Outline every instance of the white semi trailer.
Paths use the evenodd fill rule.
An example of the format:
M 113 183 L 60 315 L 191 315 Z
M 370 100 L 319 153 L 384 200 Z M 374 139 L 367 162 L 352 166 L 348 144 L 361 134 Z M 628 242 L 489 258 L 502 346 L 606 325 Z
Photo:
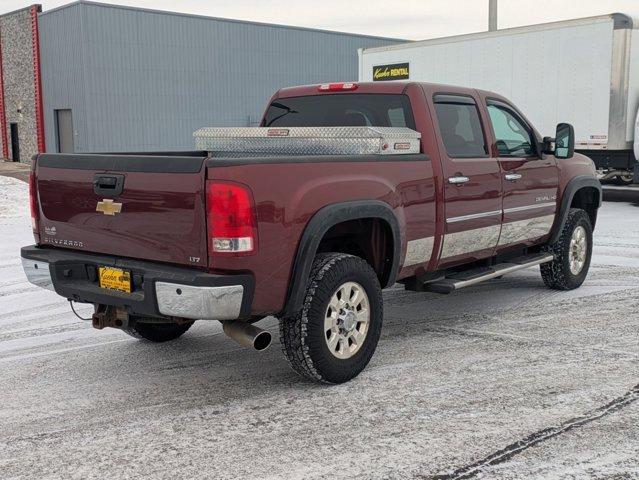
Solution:
M 639 153 L 639 147 L 633 148 L 639 124 L 637 113 L 639 105 L 639 30 L 633 28 L 633 19 L 623 14 L 616 13 L 607 15 L 414 42 L 359 50 L 359 81 L 409 80 L 466 86 L 498 92 L 510 98 L 539 129 L 542 135 L 551 135 L 559 121 L 568 121 L 574 125 L 576 138 L 576 150 L 589 156 L 596 162 L 601 178 L 614 178 L 621 183 L 631 183 L 636 164 L 635 152 Z

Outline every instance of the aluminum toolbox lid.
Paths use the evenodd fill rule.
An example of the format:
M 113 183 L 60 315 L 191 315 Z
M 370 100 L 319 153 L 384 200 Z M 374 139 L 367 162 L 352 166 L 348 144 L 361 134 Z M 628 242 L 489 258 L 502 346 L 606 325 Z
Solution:
M 420 151 L 420 133 L 406 127 L 361 127 L 345 126 L 343 127 L 288 127 L 284 128 L 254 127 L 209 127 L 200 129 L 193 133 L 197 149 L 209 151 L 216 156 L 228 156 L 232 157 L 266 155 L 315 155 L 414 154 Z

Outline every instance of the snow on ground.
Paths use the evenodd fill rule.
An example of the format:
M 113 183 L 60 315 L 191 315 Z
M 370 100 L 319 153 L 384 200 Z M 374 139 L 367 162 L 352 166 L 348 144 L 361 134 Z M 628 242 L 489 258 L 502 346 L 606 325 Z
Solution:
M 8 220 L 21 217 L 25 218 L 29 211 L 29 204 L 27 199 L 28 193 L 28 185 L 24 182 L 12 178 L 4 177 L 0 179 L 0 221 L 2 225 L 9 225 Z
M 141 343 L 115 330 L 96 331 L 70 313 L 66 300 L 27 283 L 20 266 L 19 247 L 32 243 L 26 184 L 0 176 L 0 466 L 1 478 L 311 478 L 428 478 L 453 472 L 452 479 L 470 472 L 478 478 L 639 478 L 639 320 L 639 207 L 626 203 L 604 203 L 596 230 L 593 263 L 587 283 L 571 293 L 546 290 L 535 268 L 445 296 L 413 293 L 394 288 L 385 293 L 385 326 L 377 352 L 366 372 L 346 385 L 323 387 L 302 381 L 289 370 L 276 345 L 262 354 L 242 349 L 222 335 L 216 323 L 200 322 L 178 341 L 160 345 Z M 262 323 L 276 334 L 276 320 L 267 319 Z M 90 308 L 79 307 L 80 314 L 88 316 Z

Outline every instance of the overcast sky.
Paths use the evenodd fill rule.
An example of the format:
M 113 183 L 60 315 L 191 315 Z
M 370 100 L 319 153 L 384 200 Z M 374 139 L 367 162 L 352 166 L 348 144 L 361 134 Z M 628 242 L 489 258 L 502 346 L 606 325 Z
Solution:
M 237 19 L 292 25 L 417 40 L 479 31 L 487 29 L 488 0 L 237 0 L 233 1 L 223 0 L 103 0 L 103 2 Z M 499 28 L 503 28 L 617 12 L 627 13 L 639 20 L 639 0 L 499 0 Z M 30 2 L 23 0 L 0 0 L 0 14 L 27 6 Z M 44 10 L 67 4 L 71 0 L 40 0 Z

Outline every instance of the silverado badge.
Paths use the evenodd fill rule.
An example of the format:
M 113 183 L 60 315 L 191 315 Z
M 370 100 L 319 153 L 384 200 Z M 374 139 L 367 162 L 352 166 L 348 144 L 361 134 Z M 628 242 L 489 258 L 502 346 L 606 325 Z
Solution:
M 103 201 L 98 202 L 96 208 L 96 212 L 101 212 L 106 215 L 114 216 L 116 214 L 121 212 L 122 207 L 122 203 L 115 202 L 111 199 L 103 199 Z

